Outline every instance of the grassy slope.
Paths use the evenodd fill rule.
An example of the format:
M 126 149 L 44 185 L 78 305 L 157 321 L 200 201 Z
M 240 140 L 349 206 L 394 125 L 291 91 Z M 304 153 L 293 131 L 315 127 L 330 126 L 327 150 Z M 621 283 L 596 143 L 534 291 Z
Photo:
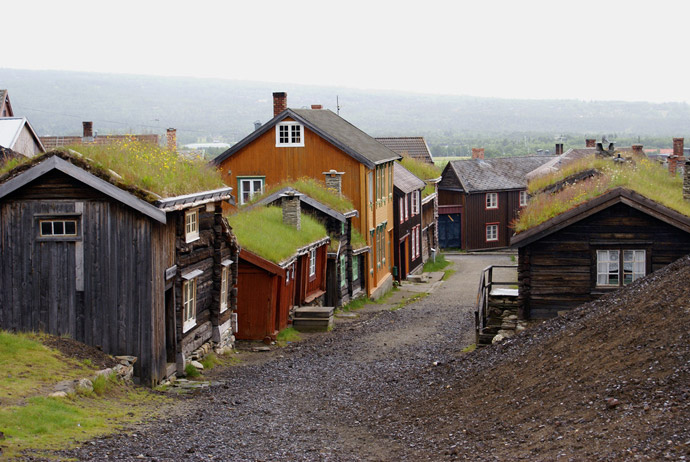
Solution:
M 157 408 L 164 404 L 165 399 L 146 390 L 132 387 L 110 380 L 101 379 L 95 386 L 96 392 L 75 394 L 66 398 L 48 398 L 56 383 L 63 380 L 93 377 L 95 369 L 41 345 L 39 334 L 10 334 L 0 330 L 0 368 L 3 372 L 3 379 L 0 383 L 0 394 L 3 398 L 0 410 L 0 430 L 5 437 L 0 443 L 3 457 L 19 457 L 23 451 L 45 451 L 63 449 L 79 442 L 113 431 L 127 423 L 138 421 L 155 414 Z
M 400 162 L 406 169 L 419 178 L 423 180 L 435 179 L 441 176 L 442 172 L 442 168 L 405 156 L 404 155 Z M 433 193 L 436 189 L 431 185 L 427 185 L 422 192 L 422 197 L 425 197 Z
M 268 187 L 262 195 L 253 197 L 249 204 L 255 203 L 263 198 L 285 187 L 291 187 L 339 212 L 344 213 L 355 210 L 355 207 L 347 197 L 337 194 L 334 190 L 330 190 L 322 183 L 312 178 L 303 177 L 296 180 L 287 180 Z

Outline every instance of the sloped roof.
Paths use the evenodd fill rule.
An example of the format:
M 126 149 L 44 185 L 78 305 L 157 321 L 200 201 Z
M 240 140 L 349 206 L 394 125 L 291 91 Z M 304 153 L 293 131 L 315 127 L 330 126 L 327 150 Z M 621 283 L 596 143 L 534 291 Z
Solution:
M 607 192 L 554 217 L 534 227 L 515 235 L 511 239 L 511 246 L 522 247 L 534 242 L 558 231 L 572 224 L 580 221 L 600 211 L 610 207 L 618 203 L 622 203 L 663 221 L 690 234 L 690 217 L 671 209 L 627 188 L 619 187 Z
M 418 136 L 420 137 L 380 137 L 374 138 L 379 142 L 393 151 L 402 156 L 406 155 L 418 160 L 429 163 L 433 163 L 433 158 L 424 137 Z
M 450 161 L 450 169 L 457 177 L 464 191 L 468 193 L 487 191 L 494 191 L 518 189 L 524 189 L 527 185 L 527 174 L 554 158 L 550 156 L 523 156 L 521 157 L 512 157 L 481 159 L 469 159 Z
M 300 191 L 297 189 L 290 186 L 286 186 L 258 200 L 258 201 L 247 208 L 250 209 L 260 205 L 263 206 L 272 204 L 280 200 L 282 194 L 289 193 L 299 193 L 299 197 L 300 201 L 329 216 L 341 222 L 346 222 L 347 218 L 358 216 L 358 212 L 356 209 L 343 213 L 340 212 Z
M 426 187 L 426 183 L 413 174 L 401 164 L 399 162 L 395 162 L 394 171 L 394 187 L 399 189 L 406 194 L 410 193 L 416 190 L 420 190 Z
M 531 172 L 527 173 L 527 179 L 530 180 L 534 178 L 557 170 L 579 159 L 596 154 L 596 148 L 579 148 L 575 149 L 571 148 L 563 154 L 556 156 Z
M 7 113 L 4 117 L 12 117 L 14 116 L 12 107 L 11 103 L 9 99 L 8 92 L 6 89 L 0 89 L 0 110 L 5 106 Z M 0 116 L 2 116 L 2 114 L 0 111 Z
M 378 142 L 372 137 L 356 127 L 338 115 L 327 109 L 292 109 L 288 108 L 239 142 L 212 160 L 216 166 L 240 150 L 271 129 L 278 123 L 286 118 L 290 118 L 301 123 L 306 127 L 358 161 L 371 168 L 383 163 L 399 159 L 400 156 Z
M 34 139 L 35 143 L 39 146 L 41 151 L 46 152 L 39 138 L 26 118 L 22 117 L 0 117 L 0 146 L 14 150 L 15 150 L 15 145 L 24 127 L 28 129 Z

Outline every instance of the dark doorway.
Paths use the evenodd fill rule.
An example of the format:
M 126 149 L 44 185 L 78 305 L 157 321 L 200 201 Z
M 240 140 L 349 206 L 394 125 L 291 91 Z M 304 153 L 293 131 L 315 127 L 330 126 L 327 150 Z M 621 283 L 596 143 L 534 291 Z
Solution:
M 462 248 L 461 239 L 461 214 L 457 213 L 455 214 L 439 214 L 438 222 L 439 246 L 442 248 Z

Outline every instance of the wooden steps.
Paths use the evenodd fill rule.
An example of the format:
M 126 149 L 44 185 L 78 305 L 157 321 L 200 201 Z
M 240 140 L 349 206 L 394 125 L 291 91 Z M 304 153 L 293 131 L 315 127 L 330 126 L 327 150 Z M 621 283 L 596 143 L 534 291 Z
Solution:
M 292 324 L 295 329 L 302 332 L 313 332 L 326 331 L 333 327 L 334 319 L 334 307 L 310 306 L 303 306 L 295 309 L 293 316 L 293 320 Z

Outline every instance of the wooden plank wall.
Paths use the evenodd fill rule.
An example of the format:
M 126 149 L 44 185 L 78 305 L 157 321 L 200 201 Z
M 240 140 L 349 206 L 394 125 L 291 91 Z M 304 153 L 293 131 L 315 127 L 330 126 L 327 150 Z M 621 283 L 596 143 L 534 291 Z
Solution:
M 510 246 L 510 239 L 514 233 L 510 226 L 517 215 L 519 208 L 519 191 L 498 192 L 498 209 L 485 209 L 486 192 L 467 195 L 465 211 L 462 217 L 463 223 L 463 240 L 464 248 L 468 250 L 506 247 Z M 499 236 L 497 242 L 486 242 L 486 224 L 498 223 Z

